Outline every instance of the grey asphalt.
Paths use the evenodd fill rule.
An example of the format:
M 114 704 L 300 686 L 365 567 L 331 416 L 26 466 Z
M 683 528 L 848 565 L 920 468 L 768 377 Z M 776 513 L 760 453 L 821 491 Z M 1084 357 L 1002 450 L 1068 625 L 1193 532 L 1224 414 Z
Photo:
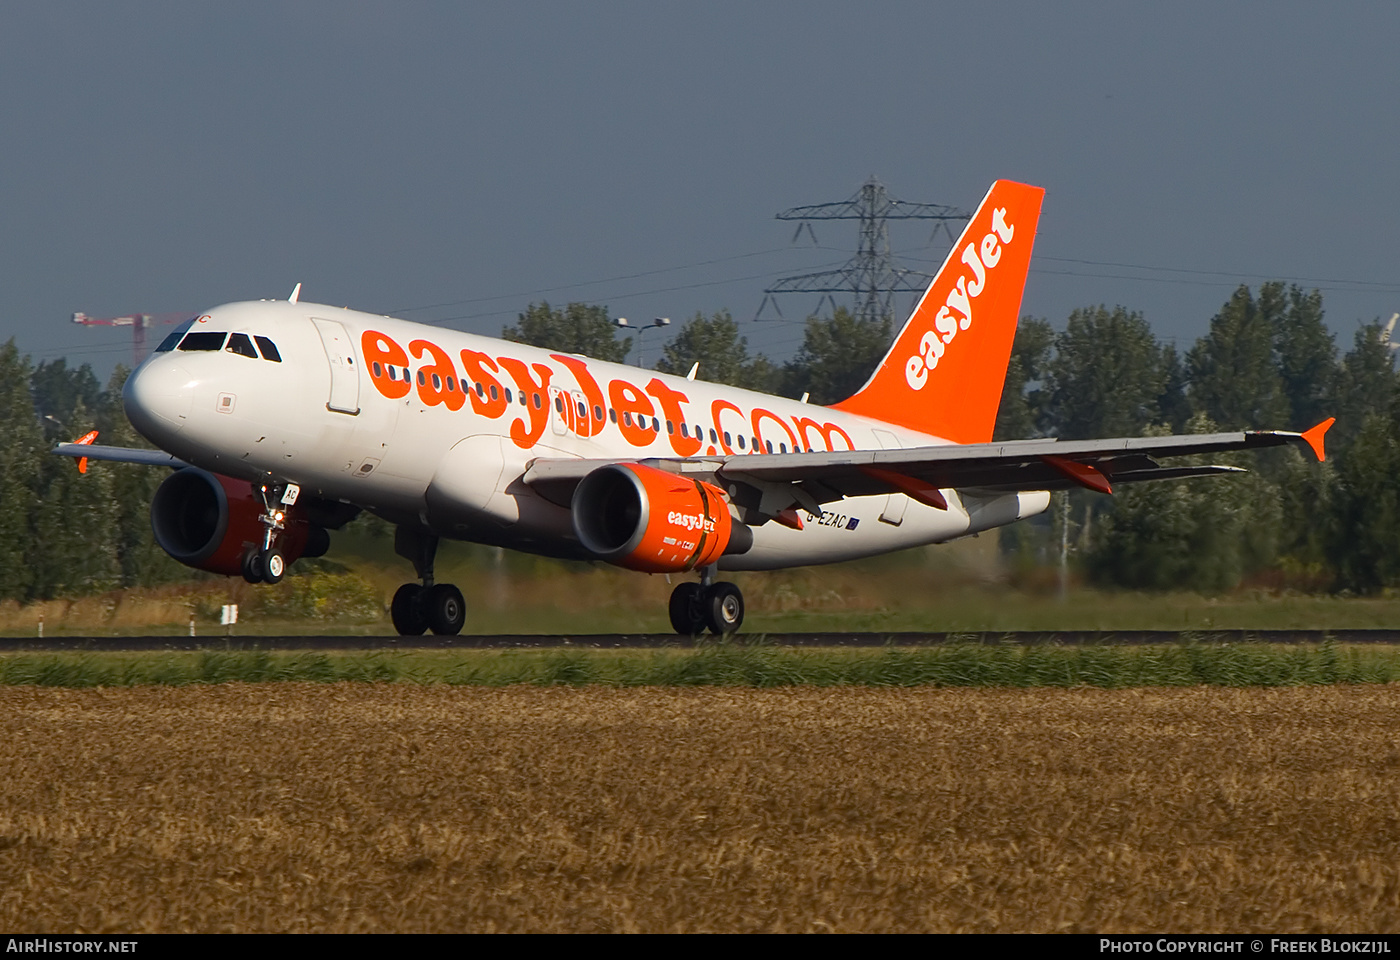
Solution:
M 0 637 L 0 653 L 78 651 L 101 652 L 240 650 L 311 651 L 526 649 L 630 649 L 689 648 L 719 642 L 713 637 L 689 638 L 668 634 L 489 635 L 444 637 L 429 635 L 417 637 L 375 636 L 269 636 L 241 635 L 114 637 Z M 727 642 L 788 647 L 903 647 L 961 643 L 1022 645 L 1134 645 L 1194 642 L 1211 643 L 1265 643 L 1288 644 L 1320 643 L 1327 639 L 1342 644 L 1400 644 L 1400 629 L 1346 629 L 1342 630 L 1219 630 L 1192 632 L 1153 631 L 785 633 L 740 635 Z

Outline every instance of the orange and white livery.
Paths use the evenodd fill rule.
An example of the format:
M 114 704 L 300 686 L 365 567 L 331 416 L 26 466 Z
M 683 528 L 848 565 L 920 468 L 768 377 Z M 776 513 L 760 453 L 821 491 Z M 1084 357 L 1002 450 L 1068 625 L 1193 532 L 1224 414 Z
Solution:
M 1232 472 L 1234 467 L 1160 466 L 1159 457 L 1302 442 L 1321 458 L 1324 424 L 1307 433 L 1263 432 L 1065 442 L 1050 440 L 990 442 L 1044 194 L 1040 188 L 998 180 L 868 382 L 853 396 L 829 407 L 325 305 L 288 301 L 241 302 L 215 307 L 176 330 L 130 377 L 123 397 L 130 422 L 162 452 L 66 443 L 60 454 L 173 467 L 151 504 L 155 539 L 176 559 L 202 569 L 274 583 L 297 558 L 325 553 L 333 530 L 366 509 L 396 525 L 396 550 L 413 564 L 419 579 L 400 588 L 391 607 L 396 628 L 403 634 L 459 632 L 468 616 L 460 590 L 434 580 L 434 554 L 441 537 L 462 539 L 563 558 L 600 560 L 647 573 L 697 573 L 674 590 L 671 621 L 679 633 L 732 632 L 743 622 L 743 597 L 717 570 L 767 569 L 834 562 L 953 539 L 1041 513 L 1052 490 L 1077 485 L 1108 493 L 1116 483 Z

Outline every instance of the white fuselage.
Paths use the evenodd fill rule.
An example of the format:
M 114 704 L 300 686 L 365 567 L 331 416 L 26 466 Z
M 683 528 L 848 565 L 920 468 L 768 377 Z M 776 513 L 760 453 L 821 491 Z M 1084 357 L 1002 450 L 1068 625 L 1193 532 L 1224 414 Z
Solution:
M 700 459 L 752 454 L 939 445 L 945 440 L 889 424 L 798 401 L 351 310 L 307 303 L 264 301 L 220 305 L 197 320 L 191 330 L 262 337 L 274 343 L 281 362 L 220 348 L 202 351 L 168 350 L 151 355 L 130 378 L 125 395 L 127 414 L 140 432 L 169 453 L 209 471 L 251 480 L 269 478 L 298 483 L 306 493 L 359 505 L 397 523 L 421 523 L 440 535 L 563 557 L 584 556 L 573 534 L 569 507 L 548 501 L 521 480 L 533 459 Z M 956 538 L 1040 512 L 1049 500 L 1044 492 L 975 497 L 947 492 L 948 510 L 933 509 L 899 493 L 834 501 L 800 530 L 770 522 L 755 527 L 753 548 L 720 561 L 727 569 L 766 569 L 838 561 Z

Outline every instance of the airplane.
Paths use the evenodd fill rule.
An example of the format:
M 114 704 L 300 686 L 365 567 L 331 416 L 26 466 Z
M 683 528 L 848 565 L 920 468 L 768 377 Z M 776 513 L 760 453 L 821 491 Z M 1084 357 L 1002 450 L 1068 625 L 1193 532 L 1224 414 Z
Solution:
M 568 559 L 601 561 L 644 573 L 699 574 L 674 588 L 669 617 L 679 635 L 739 631 L 746 613 L 742 592 L 717 571 L 764 570 L 844 561 L 960 538 L 1042 513 L 1055 490 L 1082 487 L 1108 495 L 1116 484 L 1234 473 L 1234 466 L 1160 465 L 1158 458 L 1303 443 L 1321 461 L 1328 420 L 1303 433 L 1268 431 L 1070 441 L 1047 438 L 993 443 L 992 436 L 1044 194 L 1042 188 L 1000 179 L 994 183 L 876 370 L 855 395 L 826 407 L 680 376 L 299 300 L 300 283 L 288 299 L 222 304 L 177 327 L 129 377 L 122 396 L 129 421 L 160 450 L 105 447 L 91 441 L 56 446 L 58 455 L 171 467 L 150 505 L 154 539 L 171 557 L 198 569 L 275 584 L 298 558 L 324 555 L 334 531 L 365 509 L 395 525 L 395 549 L 416 571 L 391 599 L 391 620 L 400 635 L 457 634 L 468 616 L 460 589 L 434 580 L 434 557 L 443 537 Z

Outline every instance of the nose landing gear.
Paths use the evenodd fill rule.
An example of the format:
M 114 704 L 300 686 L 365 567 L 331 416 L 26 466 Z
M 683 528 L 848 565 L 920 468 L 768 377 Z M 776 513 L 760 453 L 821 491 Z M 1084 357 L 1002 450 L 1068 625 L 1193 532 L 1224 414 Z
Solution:
M 678 585 L 672 593 L 669 604 L 670 621 L 677 633 L 686 636 L 696 636 L 708 630 L 722 636 L 737 633 L 744 619 L 744 602 L 741 590 L 734 583 L 713 581 L 715 567 L 702 568 L 702 583 L 686 582 Z
M 452 584 L 435 584 L 433 578 L 435 554 L 439 540 L 436 536 L 418 528 L 398 526 L 395 535 L 395 552 L 413 563 L 422 584 L 406 583 L 397 590 L 391 602 L 391 621 L 400 636 L 418 636 L 429 630 L 438 635 L 457 635 L 465 623 L 465 602 L 460 590 Z
M 245 580 L 250 583 L 265 582 L 271 584 L 279 583 L 285 575 L 287 567 L 285 556 L 277 546 L 280 533 L 285 529 L 286 511 L 296 503 L 300 491 L 299 484 L 260 484 L 255 488 L 263 500 L 264 513 L 258 518 L 264 529 L 261 546 L 250 549 L 244 556 L 242 563 L 242 573 Z

